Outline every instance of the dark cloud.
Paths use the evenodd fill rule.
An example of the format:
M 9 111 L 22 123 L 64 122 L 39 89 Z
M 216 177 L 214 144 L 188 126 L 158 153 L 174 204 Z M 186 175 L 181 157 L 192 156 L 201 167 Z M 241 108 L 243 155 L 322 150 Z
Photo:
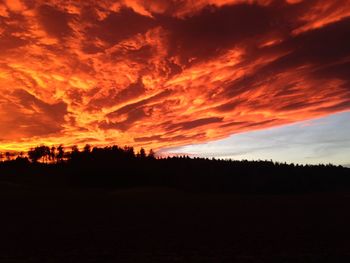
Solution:
M 302 109 L 315 105 L 317 105 L 321 102 L 311 102 L 304 101 L 300 102 L 290 103 L 286 105 L 279 108 L 279 110 L 284 111 L 293 111 Z
M 270 124 L 276 121 L 278 119 L 270 119 L 272 120 L 267 120 L 259 122 L 255 122 L 244 125 L 244 127 L 257 127 L 261 126 L 262 127 L 266 125 L 266 124 Z
M 145 93 L 145 87 L 141 80 L 139 80 L 136 82 L 131 84 L 127 87 L 124 89 L 120 91 L 113 89 L 109 90 L 109 94 L 106 97 L 93 100 L 90 103 L 94 106 L 98 107 L 105 106 L 112 106 L 120 104 L 126 101 L 128 101 L 137 98 Z M 142 105 L 142 103 L 138 105 Z M 120 111 L 123 112 L 123 110 Z
M 350 38 L 346 36 L 350 35 L 350 19 L 344 19 L 344 20 L 331 24 L 321 28 L 303 33 L 295 37 L 290 38 L 274 48 L 277 49 L 289 51 L 289 53 L 281 58 L 273 62 L 263 69 L 268 72 L 271 71 L 283 71 L 298 67 L 298 66 L 307 64 L 322 65 L 326 65 L 330 63 L 338 61 L 350 55 Z
M 64 122 L 64 117 L 67 113 L 67 105 L 63 103 L 50 104 L 46 103 L 25 91 L 23 90 L 16 90 L 12 93 L 13 101 L 6 99 L 0 105 L 1 112 L 0 129 L 0 133 L 3 138 L 7 139 L 20 136 L 26 137 L 27 136 L 46 136 L 55 133 L 59 133 L 63 129 L 62 125 Z
M 337 62 L 334 64 L 328 65 L 319 69 L 316 70 L 312 73 L 318 78 L 323 79 L 327 79 L 331 77 L 341 79 L 346 81 L 350 81 L 350 73 L 349 75 L 350 69 L 350 64 L 349 60 L 344 62 Z
M 338 103 L 337 103 L 334 105 L 325 107 L 321 107 L 314 110 L 314 111 L 319 112 L 325 113 L 329 112 L 333 112 L 349 110 L 350 106 L 350 99 L 348 99 L 342 102 Z
M 128 113 L 140 107 L 159 100 L 168 96 L 172 93 L 170 90 L 165 90 L 149 98 L 142 100 L 139 101 L 135 103 L 129 104 L 109 114 L 108 115 L 107 117 L 111 118 L 120 116 L 120 115 Z
M 148 45 L 144 45 L 139 48 L 135 49 L 134 48 L 130 49 L 131 48 L 124 47 L 124 49 L 112 53 L 111 56 L 114 59 L 122 57 L 122 58 L 126 58 L 137 63 L 147 63 L 149 59 L 153 56 L 156 51 L 152 46 Z
M 59 122 L 62 122 L 65 114 L 67 113 L 67 106 L 65 103 L 61 102 L 54 104 L 49 104 L 37 98 L 33 95 L 24 90 L 20 89 L 13 91 L 13 96 L 20 100 L 20 104 L 23 108 L 32 110 L 36 111 L 39 110 L 39 113 L 43 113 L 44 114 L 48 117 L 54 119 Z
M 236 126 L 238 127 L 246 125 L 248 122 L 241 121 L 243 122 L 237 121 L 233 121 L 235 122 L 230 122 L 219 126 L 222 128 L 232 127 L 236 127 Z
M 10 35 L 3 35 L 1 36 L 0 37 L 0 54 L 4 54 L 9 50 L 21 47 L 22 46 L 26 46 L 24 45 L 28 44 L 28 41 L 21 38 Z
M 241 100 L 233 100 L 233 101 L 226 103 L 223 104 L 219 106 L 215 107 L 216 110 L 220 112 L 227 112 L 232 111 L 239 105 L 245 102 Z
M 12 49 L 15 49 L 26 45 L 30 43 L 30 39 L 27 37 L 21 36 L 21 33 L 25 32 L 27 24 L 23 16 L 14 13 L 12 18 L 4 18 L 0 16 L 0 54 L 5 54 Z
M 103 122 L 100 124 L 100 128 L 107 129 L 114 129 L 119 130 L 124 132 L 131 128 L 136 121 L 139 121 L 149 116 L 146 114 L 144 110 L 140 108 L 136 108 L 128 112 L 126 120 L 118 122 L 115 122 L 111 121 L 107 123 L 108 122 Z
M 197 120 L 184 122 L 173 124 L 168 126 L 168 130 L 180 129 L 181 130 L 188 130 L 203 126 L 214 123 L 218 123 L 222 122 L 223 118 L 221 117 L 208 117 L 210 118 L 195 119 Z
M 123 40 L 133 36 L 139 33 L 144 33 L 155 25 L 155 21 L 153 19 L 141 15 L 128 8 L 123 8 L 118 12 L 112 12 L 104 19 L 96 22 L 88 28 L 86 32 L 90 38 L 98 38 L 102 40 L 111 45 L 113 45 Z
M 59 10 L 52 6 L 48 5 L 43 5 L 38 8 L 38 18 L 42 26 L 49 35 L 59 38 L 63 38 L 68 36 L 72 34 L 72 29 L 69 24 L 69 21 L 73 19 L 73 16 L 63 11 Z
M 206 8 L 201 12 L 195 15 L 181 19 L 162 17 L 158 18 L 163 27 L 171 32 L 171 45 L 170 50 L 173 54 L 180 55 L 185 61 L 190 58 L 196 57 L 200 60 L 207 59 L 212 56 L 219 53 L 228 48 L 232 48 L 233 45 L 240 43 L 249 38 L 260 36 L 272 29 L 272 22 L 273 14 L 270 9 L 262 6 L 255 5 L 241 4 L 242 5 L 225 6 L 220 8 L 210 7 Z
M 134 141 L 137 142 L 144 142 L 157 141 L 161 140 L 162 137 L 159 135 L 154 135 L 152 136 L 144 137 L 140 137 L 134 138 Z

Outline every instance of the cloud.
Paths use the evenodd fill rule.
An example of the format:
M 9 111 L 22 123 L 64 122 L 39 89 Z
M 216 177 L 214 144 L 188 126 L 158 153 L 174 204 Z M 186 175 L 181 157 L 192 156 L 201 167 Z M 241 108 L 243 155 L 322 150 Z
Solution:
M 110 89 L 108 92 L 108 96 L 100 97 L 94 100 L 90 101 L 91 104 L 97 107 L 110 106 L 117 105 L 122 103 L 126 101 L 129 101 L 133 99 L 136 99 L 141 96 L 146 92 L 145 87 L 141 80 L 139 80 L 135 83 L 132 83 L 124 89 L 119 91 L 120 90 Z
M 19 38 L 9 35 L 2 35 L 0 38 L 0 43 L 1 49 L 0 53 L 4 53 L 3 54 L 7 51 L 13 49 L 26 45 L 27 41 L 23 40 L 24 39 Z
M 48 5 L 42 5 L 37 8 L 37 15 L 39 23 L 44 29 L 47 33 L 48 34 L 58 38 L 63 38 L 68 36 L 72 34 L 73 32 L 72 28 L 70 27 L 69 22 L 74 18 L 70 14 L 55 8 L 55 7 Z
M 1 97 L 0 108 L 0 135 L 3 140 L 15 140 L 23 137 L 32 136 L 47 136 L 53 134 L 58 134 L 63 130 L 64 118 L 67 113 L 67 104 L 60 102 L 53 104 L 49 104 L 42 101 L 24 90 L 14 90 L 11 94 L 5 97 Z
M 350 110 L 350 82 L 349 78 L 350 48 L 349 38 L 350 20 L 350 4 L 345 0 L 328 1 L 316 0 L 305 1 L 251 0 L 146 1 L 142 0 L 98 1 L 66 1 L 48 0 L 43 4 L 37 1 L 21 0 L 0 2 L 0 137 L 2 141 L 0 148 L 23 149 L 39 143 L 90 143 L 101 145 L 116 143 L 157 149 L 224 138 L 232 134 L 271 127 L 319 117 L 337 112 Z
M 161 17 L 159 18 L 164 28 L 170 32 L 171 46 L 169 47 L 171 52 L 181 56 L 183 60 L 194 58 L 202 60 L 231 48 L 236 44 L 240 44 L 249 38 L 259 36 L 264 34 L 273 28 L 272 21 L 271 10 L 265 7 L 254 5 L 241 4 L 239 5 L 227 6 L 220 8 L 207 7 L 200 12 L 191 17 L 185 18 Z
M 214 123 L 222 122 L 223 118 L 214 117 L 210 117 L 208 118 L 196 119 L 196 120 L 179 123 L 169 125 L 168 128 L 170 130 L 177 129 L 184 130 L 188 130 L 208 125 Z
M 131 37 L 136 34 L 140 34 L 144 33 L 148 30 L 153 26 L 154 26 L 155 22 L 152 18 L 146 17 L 134 12 L 132 9 L 126 8 L 122 8 L 116 12 L 110 12 L 104 19 L 95 21 L 95 23 L 90 23 L 86 30 L 86 34 L 91 38 L 96 38 L 101 40 L 105 42 L 110 45 L 113 45 L 123 40 Z

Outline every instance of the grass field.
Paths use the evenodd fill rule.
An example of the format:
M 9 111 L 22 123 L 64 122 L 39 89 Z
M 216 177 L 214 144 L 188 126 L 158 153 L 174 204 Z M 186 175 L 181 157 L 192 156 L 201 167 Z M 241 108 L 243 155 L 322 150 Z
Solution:
M 183 262 L 350 262 L 350 214 L 349 210 L 350 194 L 263 195 L 209 194 L 187 193 L 167 188 L 136 188 L 123 190 L 61 189 L 44 189 L 8 183 L 0 183 L 0 230 L 0 262 Z

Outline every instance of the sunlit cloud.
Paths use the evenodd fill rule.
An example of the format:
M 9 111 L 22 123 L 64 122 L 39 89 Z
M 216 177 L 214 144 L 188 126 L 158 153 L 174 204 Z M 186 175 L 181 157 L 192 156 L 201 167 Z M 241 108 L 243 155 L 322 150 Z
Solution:
M 115 144 L 158 149 L 225 138 L 231 134 L 273 127 L 332 114 L 350 109 L 350 37 L 350 4 L 345 0 L 328 1 L 318 0 L 299 1 L 249 0 L 151 1 L 139 0 L 101 1 L 39 1 L 18 0 L 0 2 L 0 149 L 23 150 L 40 143 L 55 144 L 82 144 L 104 145 Z

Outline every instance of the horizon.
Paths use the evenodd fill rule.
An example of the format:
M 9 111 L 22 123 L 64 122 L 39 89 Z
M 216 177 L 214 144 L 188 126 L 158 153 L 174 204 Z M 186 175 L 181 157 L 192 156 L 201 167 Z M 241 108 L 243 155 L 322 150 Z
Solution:
M 350 137 L 346 133 L 350 128 L 350 2 L 345 0 L 332 1 L 316 0 L 257 0 L 145 1 L 139 0 L 78 2 L 49 0 L 44 2 L 23 0 L 5 0 L 0 3 L 0 151 L 25 152 L 38 145 L 77 145 L 81 148 L 87 144 L 99 147 L 116 145 L 152 149 L 161 154 L 184 154 L 189 156 L 262 160 L 302 164 L 331 163 L 350 167 Z
M 214 161 L 243 162 L 253 163 L 256 162 L 260 163 L 269 162 L 276 164 L 281 164 L 289 166 L 294 165 L 303 167 L 310 166 L 335 166 L 346 168 L 350 168 L 350 164 L 344 163 L 343 164 L 332 162 L 302 162 L 281 160 L 269 158 L 236 158 L 228 155 L 220 156 L 214 155 L 209 152 L 205 155 L 181 152 L 176 152 L 176 150 L 187 146 L 171 149 L 167 149 L 163 152 L 155 152 L 151 148 L 148 152 L 142 147 L 138 150 L 126 145 L 124 146 L 117 145 L 101 146 L 96 146 L 87 144 L 82 148 L 76 145 L 70 146 L 66 146 L 62 144 L 58 145 L 48 145 L 42 144 L 31 148 L 26 151 L 22 151 L 18 152 L 14 151 L 0 152 L 0 163 L 23 162 L 40 163 L 48 165 L 55 165 L 61 162 L 66 162 L 72 158 L 73 153 L 90 155 L 99 150 L 108 151 L 113 151 L 113 149 L 117 149 L 121 151 L 125 151 L 132 150 L 132 154 L 136 159 L 141 157 L 144 158 L 148 158 L 160 160 L 173 159 L 184 159 Z M 42 155 L 39 159 L 34 161 L 31 156 L 31 152 L 35 152 L 40 151 Z M 61 160 L 59 161 L 57 156 L 59 155 L 58 147 L 63 150 Z M 194 148 L 204 146 L 201 144 L 199 145 L 193 145 Z M 40 148 L 46 148 L 48 153 L 44 153 L 46 150 L 40 150 Z M 218 142 L 210 142 L 214 144 Z

